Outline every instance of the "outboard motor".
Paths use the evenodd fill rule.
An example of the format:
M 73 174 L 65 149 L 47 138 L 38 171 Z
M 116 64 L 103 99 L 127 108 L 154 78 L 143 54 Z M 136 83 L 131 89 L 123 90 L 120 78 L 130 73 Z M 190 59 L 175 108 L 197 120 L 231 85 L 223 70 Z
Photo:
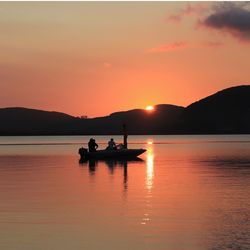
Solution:
M 81 149 L 80 147 L 78 152 L 80 155 L 81 159 L 84 159 L 86 154 L 88 151 L 86 148 L 81 147 Z

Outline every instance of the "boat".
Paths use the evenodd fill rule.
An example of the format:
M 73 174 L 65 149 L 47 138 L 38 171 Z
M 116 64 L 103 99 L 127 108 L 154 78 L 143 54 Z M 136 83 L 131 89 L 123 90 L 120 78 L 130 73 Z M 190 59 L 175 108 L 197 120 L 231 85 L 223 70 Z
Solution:
M 127 159 L 135 158 L 138 156 L 142 154 L 147 150 L 145 149 L 126 149 L 108 150 L 100 150 L 93 152 L 88 152 L 88 150 L 82 147 L 83 148 L 80 148 L 78 152 L 80 155 L 81 159 L 120 159 L 118 158 Z
M 95 159 L 126 159 L 124 160 L 130 159 L 134 159 L 138 156 L 142 154 L 147 150 L 145 149 L 127 149 L 128 144 L 127 141 L 127 136 L 128 138 L 127 132 L 126 125 L 124 122 L 123 127 L 123 144 L 119 144 L 116 149 L 111 149 L 113 150 L 108 149 L 102 150 L 98 150 L 93 152 L 89 152 L 88 149 L 81 147 L 78 152 L 80 155 L 80 161 Z M 93 138 L 89 139 L 93 141 Z

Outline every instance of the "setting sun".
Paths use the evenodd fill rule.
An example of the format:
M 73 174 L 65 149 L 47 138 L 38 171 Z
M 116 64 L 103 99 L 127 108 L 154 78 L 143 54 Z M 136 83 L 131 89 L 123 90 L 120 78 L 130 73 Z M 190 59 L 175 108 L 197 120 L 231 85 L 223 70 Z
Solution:
M 151 111 L 155 109 L 154 108 L 153 106 L 147 106 L 146 109 L 147 111 Z

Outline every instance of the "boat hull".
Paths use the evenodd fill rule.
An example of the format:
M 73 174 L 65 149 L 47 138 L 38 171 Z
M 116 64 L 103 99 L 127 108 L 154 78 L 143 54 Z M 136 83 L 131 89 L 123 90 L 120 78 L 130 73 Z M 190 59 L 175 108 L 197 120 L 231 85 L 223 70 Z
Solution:
M 81 152 L 83 151 L 79 150 L 80 157 L 81 155 L 81 159 L 110 159 L 123 158 L 127 159 L 128 158 L 135 158 L 140 155 L 146 151 L 146 149 L 120 149 L 118 150 L 99 150 L 95 152 Z

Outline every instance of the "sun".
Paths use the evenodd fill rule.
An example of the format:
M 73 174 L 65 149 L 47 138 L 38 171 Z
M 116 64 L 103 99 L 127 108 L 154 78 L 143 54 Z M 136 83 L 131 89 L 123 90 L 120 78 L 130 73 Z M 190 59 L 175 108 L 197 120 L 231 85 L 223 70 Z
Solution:
M 147 111 L 151 111 L 154 110 L 154 107 L 150 105 L 145 108 Z

